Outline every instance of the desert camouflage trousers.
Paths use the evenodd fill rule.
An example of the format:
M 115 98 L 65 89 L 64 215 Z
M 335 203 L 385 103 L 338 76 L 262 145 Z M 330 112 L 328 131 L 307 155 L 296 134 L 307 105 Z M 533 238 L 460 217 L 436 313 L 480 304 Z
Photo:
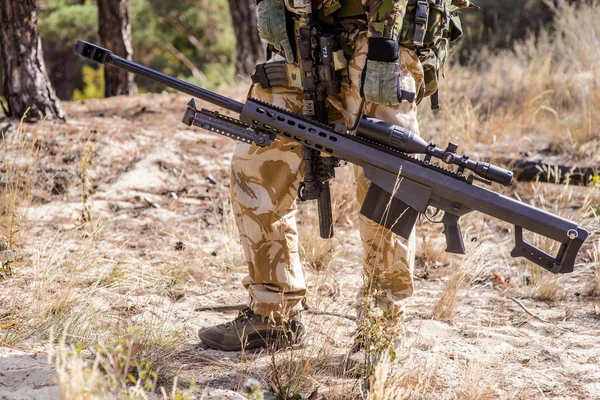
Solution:
M 304 168 L 301 157 L 301 145 L 283 138 L 264 148 L 242 143 L 238 145 L 233 155 L 231 173 L 231 196 L 235 215 L 250 273 L 242 282 L 250 294 L 250 308 L 259 315 L 290 315 L 301 309 L 307 290 L 299 256 L 297 226 L 295 216 L 297 210 L 296 201 L 298 187 L 303 178 Z M 390 310 L 401 309 L 403 301 L 413 293 L 413 273 L 415 242 L 414 232 L 408 241 L 396 236 L 390 231 L 359 214 L 360 236 L 363 244 L 365 276 L 383 294 L 377 298 L 378 306 Z M 352 126 L 360 111 L 360 76 L 366 61 L 367 45 L 366 35 L 362 33 L 355 38 L 354 56 L 349 62 L 348 75 L 341 94 L 329 97 L 329 122 Z M 367 115 L 408 128 L 417 133 L 416 105 L 405 102 L 396 106 L 387 106 L 366 102 L 364 111 Z M 302 94 L 297 88 L 277 87 L 264 89 L 255 84 L 248 95 L 301 114 Z M 407 86 L 414 91 L 422 84 L 423 70 L 414 52 L 402 47 L 401 52 L 402 67 Z M 365 177 L 362 168 L 354 166 L 354 174 L 357 185 L 356 198 L 361 205 L 364 200 L 370 183 Z

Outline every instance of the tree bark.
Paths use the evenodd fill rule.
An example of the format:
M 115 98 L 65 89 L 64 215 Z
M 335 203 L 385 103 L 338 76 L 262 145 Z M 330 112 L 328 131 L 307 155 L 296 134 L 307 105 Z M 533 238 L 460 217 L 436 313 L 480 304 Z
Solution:
M 99 20 L 99 36 L 101 46 L 107 48 L 117 55 L 132 61 L 133 53 L 131 31 L 131 27 L 129 19 L 129 5 L 127 0 L 98 0 Z M 118 68 L 105 67 L 104 73 L 105 79 L 105 97 L 137 94 L 137 87 L 134 81 L 134 75 Z
M 50 119 L 64 119 L 65 115 L 50 83 L 44 62 L 42 47 L 38 29 L 36 8 L 34 0 L 0 0 L 0 57 L 3 71 L 2 82 L 3 93 L 6 99 L 7 105 L 5 112 L 8 117 L 21 118 L 29 108 L 27 119 L 31 120 L 40 119 L 46 117 Z
M 264 59 L 264 47 L 258 34 L 257 27 L 256 0 L 229 0 L 229 5 L 237 43 L 236 48 L 236 74 L 239 76 L 249 76 L 254 72 L 256 64 Z

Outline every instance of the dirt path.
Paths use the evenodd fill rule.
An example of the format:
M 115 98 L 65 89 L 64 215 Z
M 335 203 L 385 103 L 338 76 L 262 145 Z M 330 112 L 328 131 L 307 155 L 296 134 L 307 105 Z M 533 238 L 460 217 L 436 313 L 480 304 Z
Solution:
M 66 104 L 70 120 L 66 125 L 47 123 L 40 132 L 33 205 L 27 214 L 32 225 L 24 240 L 23 263 L 14 267 L 12 276 L 0 283 L 0 301 L 5 305 L 0 322 L 0 398 L 59 398 L 54 362 L 47 362 L 48 333 L 32 326 L 48 319 L 59 331 L 68 316 L 72 321 L 68 333 L 72 343 L 85 342 L 128 326 L 142 326 L 151 337 L 150 356 L 167 354 L 153 346 L 176 337 L 164 369 L 167 388 L 176 375 L 181 388 L 194 381 L 202 388 L 210 388 L 205 397 L 238 396 L 229 391 L 242 391 L 249 377 L 266 386 L 287 375 L 297 392 L 309 393 L 316 388 L 328 398 L 360 398 L 363 358 L 347 357 L 355 325 L 351 320 L 333 316 L 306 315 L 311 339 L 303 349 L 270 354 L 266 352 L 224 353 L 200 347 L 195 333 L 199 327 L 224 322 L 235 316 L 235 312 L 194 311 L 203 306 L 244 303 L 247 296 L 240 283 L 246 271 L 228 201 L 228 166 L 234 144 L 225 139 L 179 124 L 186 96 L 148 94 L 140 97 Z M 460 295 L 455 315 L 447 322 L 432 321 L 432 313 L 450 277 L 465 258 L 446 256 L 439 226 L 424 223 L 420 225 L 416 293 L 409 303 L 396 361 L 381 378 L 409 398 L 446 399 L 600 399 L 600 302 L 590 294 L 600 247 L 597 235 L 591 237 L 575 274 L 540 283 L 534 269 L 509 258 L 511 234 L 507 227 L 477 215 L 466 218 L 464 226 L 471 254 L 482 244 L 491 243 L 485 263 Z M 338 234 L 330 244 L 317 240 L 313 206 L 302 205 L 299 212 L 302 248 L 310 291 L 308 302 L 312 309 L 351 315 L 362 280 L 359 242 L 349 169 L 334 183 Z M 546 185 L 536 193 L 528 186 L 516 187 L 522 197 L 561 208 L 566 195 L 573 206 L 566 214 L 576 216 L 589 190 Z M 518 297 L 531 312 L 549 322 L 542 322 L 526 313 L 510 297 Z M 88 206 L 95 222 L 82 225 L 81 213 Z M 598 230 L 598 224 L 585 212 L 588 228 Z M 88 190 L 92 200 L 85 205 L 81 197 L 82 190 Z M 82 173 L 90 177 L 91 187 L 82 186 Z M 82 166 L 82 154 L 89 154 L 91 166 Z M 86 323 L 76 322 L 84 314 Z M 548 289 L 545 297 L 539 287 Z

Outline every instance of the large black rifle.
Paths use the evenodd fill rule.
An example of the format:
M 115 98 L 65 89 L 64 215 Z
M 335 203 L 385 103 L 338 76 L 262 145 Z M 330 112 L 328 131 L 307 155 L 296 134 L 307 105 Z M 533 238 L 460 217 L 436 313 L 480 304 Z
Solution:
M 83 57 L 101 64 L 109 64 L 148 78 L 177 90 L 239 114 L 241 119 L 230 118 L 217 112 L 196 108 L 194 98 L 189 102 L 184 113 L 183 122 L 242 142 L 262 147 L 269 146 L 273 141 L 285 138 L 333 157 L 363 167 L 366 177 L 372 182 L 360 212 L 368 218 L 406 238 L 410 235 L 419 215 L 431 208 L 444 212 L 442 219 L 447 245 L 446 252 L 465 254 L 465 249 L 459 223 L 459 218 L 475 210 L 514 225 L 515 246 L 511 253 L 512 257 L 522 257 L 554 273 L 568 273 L 573 271 L 577 255 L 589 233 L 574 222 L 490 190 L 474 183 L 509 185 L 513 177 L 512 172 L 485 162 L 477 162 L 457 153 L 457 144 L 450 143 L 445 150 L 427 142 L 409 130 L 369 117 L 363 117 L 355 135 L 350 135 L 346 126 L 322 124 L 256 99 L 250 98 L 244 104 L 122 58 L 94 44 L 78 40 L 74 51 Z M 561 245 L 555 255 L 549 254 L 525 241 L 523 236 L 525 230 L 556 241 Z M 434 164 L 434 160 L 459 167 L 455 170 Z M 417 158 L 414 154 L 423 155 L 423 159 Z

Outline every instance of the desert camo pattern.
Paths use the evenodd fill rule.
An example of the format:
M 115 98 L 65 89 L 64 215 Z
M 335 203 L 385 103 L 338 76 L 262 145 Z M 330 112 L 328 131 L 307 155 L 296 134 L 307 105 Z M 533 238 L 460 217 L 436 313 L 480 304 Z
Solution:
M 250 295 L 250 306 L 256 314 L 280 316 L 293 314 L 302 309 L 307 290 L 298 250 L 298 234 L 295 216 L 297 211 L 296 201 L 298 184 L 302 181 L 304 169 L 301 159 L 301 146 L 295 142 L 281 138 L 270 146 L 263 148 L 243 143 L 238 145 L 233 155 L 231 173 L 231 193 L 233 208 L 250 272 L 243 282 Z M 377 299 L 381 307 L 389 309 L 401 309 L 403 301 L 413 293 L 413 273 L 415 241 L 414 233 L 408 241 L 397 237 L 378 224 L 359 215 L 359 228 L 364 251 L 364 262 L 365 274 L 370 282 L 376 282 L 379 292 L 385 292 L 385 298 Z M 354 54 L 350 62 L 342 92 L 339 96 L 330 96 L 330 123 L 343 123 L 350 127 L 359 116 L 361 99 L 359 92 L 360 75 L 366 61 L 368 41 L 366 32 L 356 36 Z M 415 104 L 404 102 L 395 106 L 387 106 L 366 102 L 364 112 L 369 115 L 410 129 L 418 133 Z M 255 85 L 250 91 L 251 96 L 301 114 L 302 94 L 297 88 L 277 87 L 265 89 Z M 413 91 L 422 84 L 423 71 L 415 52 L 401 47 L 402 67 L 406 86 Z M 354 174 L 357 184 L 356 198 L 362 205 L 370 183 L 365 177 L 362 168 L 354 167 Z

